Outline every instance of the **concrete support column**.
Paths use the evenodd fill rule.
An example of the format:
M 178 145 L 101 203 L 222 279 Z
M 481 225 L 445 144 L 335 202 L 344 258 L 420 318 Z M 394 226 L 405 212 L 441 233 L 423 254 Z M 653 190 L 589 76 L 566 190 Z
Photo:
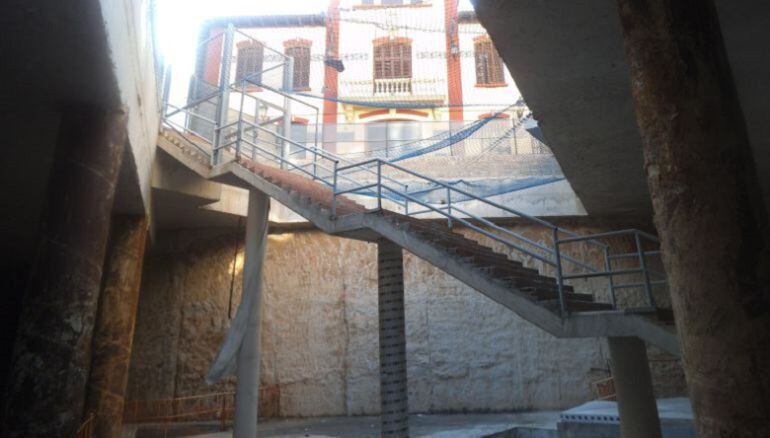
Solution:
M 612 368 L 617 396 L 623 438 L 661 438 L 661 429 L 648 361 L 645 344 L 641 339 L 634 337 L 615 337 L 607 339 L 612 362 Z
M 770 326 L 770 230 L 740 102 L 734 83 L 713 0 L 618 0 L 637 121 L 642 140 L 646 171 L 664 263 L 667 272 L 685 372 L 699 436 L 770 436 Z
M 126 115 L 121 112 L 110 112 L 87 107 L 83 108 L 68 108 L 63 112 L 41 225 L 36 256 L 25 293 L 9 379 L 3 437 L 73 437 L 82 419 L 89 370 L 92 335 L 100 288 L 116 183 L 126 140 Z
M 381 436 L 386 437 L 405 437 L 409 436 L 405 324 L 403 266 L 403 256 L 401 247 L 382 238 L 378 243 L 378 287 L 380 379 L 381 413 Z
M 94 427 L 95 436 L 106 438 L 121 438 L 124 400 L 126 390 L 142 273 L 142 269 L 149 222 L 145 216 L 118 216 L 113 219 L 112 234 L 105 274 L 104 287 L 100 295 L 92 348 L 91 367 L 85 413 L 94 412 L 96 416 Z
M 260 321 L 261 302 L 262 296 L 261 280 L 267 240 L 268 226 L 269 197 L 253 189 L 249 195 L 248 214 L 246 224 L 245 249 L 243 279 L 242 305 L 247 305 L 248 317 L 240 347 L 237 354 L 236 400 L 233 438 L 253 438 L 257 436 L 259 384 Z

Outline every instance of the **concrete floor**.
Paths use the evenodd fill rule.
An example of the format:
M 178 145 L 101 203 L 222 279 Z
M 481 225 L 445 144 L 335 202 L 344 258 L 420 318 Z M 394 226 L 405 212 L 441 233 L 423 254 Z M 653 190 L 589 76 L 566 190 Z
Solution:
M 543 428 L 555 430 L 559 412 L 542 412 L 483 414 L 423 415 L 410 415 L 410 437 L 463 438 L 482 437 L 517 427 L 528 427 Z M 354 438 L 379 437 L 379 417 L 367 416 L 365 417 L 329 417 L 306 419 L 281 419 L 267 421 L 259 425 L 259 437 L 284 438 L 331 438 Z M 201 435 L 193 435 L 197 438 L 231 438 L 231 431 Z

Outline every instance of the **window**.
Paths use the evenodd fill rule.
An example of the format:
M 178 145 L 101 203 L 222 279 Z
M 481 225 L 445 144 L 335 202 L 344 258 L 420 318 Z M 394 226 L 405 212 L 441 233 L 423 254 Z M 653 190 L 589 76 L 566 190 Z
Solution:
M 374 79 L 405 78 L 411 78 L 412 74 L 411 45 L 411 41 L 406 38 L 386 38 L 374 40 Z
M 488 36 L 483 36 L 475 39 L 474 44 L 475 61 L 477 82 L 477 86 L 505 86 L 504 70 L 503 63 L 500 57 Z
M 236 81 L 239 81 L 247 76 L 250 82 L 259 84 L 261 81 L 261 73 L 263 69 L 263 54 L 264 50 L 261 43 L 253 41 L 243 41 L 238 44 L 238 48 L 236 70 Z
M 294 59 L 293 72 L 293 89 L 306 91 L 310 89 L 309 82 L 310 56 L 310 51 L 311 41 L 300 39 L 295 39 L 284 42 L 285 54 Z

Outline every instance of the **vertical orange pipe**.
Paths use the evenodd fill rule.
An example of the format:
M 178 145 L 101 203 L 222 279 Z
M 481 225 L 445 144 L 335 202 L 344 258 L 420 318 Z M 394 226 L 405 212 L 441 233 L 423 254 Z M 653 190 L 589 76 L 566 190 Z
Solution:
M 216 85 L 219 83 L 219 79 L 221 64 L 223 38 L 221 35 L 218 37 L 213 39 L 206 44 L 205 51 L 202 51 L 205 55 L 202 68 L 202 73 L 204 81 L 210 84 Z M 211 37 L 218 34 L 222 34 L 223 30 L 224 29 L 216 27 L 211 29 L 206 37 Z
M 459 48 L 458 25 L 457 19 L 458 15 L 457 0 L 444 0 L 444 10 L 446 41 L 447 79 L 448 98 L 450 121 L 461 121 L 464 119 L 462 103 L 463 104 L 461 72 L 461 63 Z
M 338 104 L 336 100 L 338 97 L 338 82 L 339 72 L 332 67 L 325 65 L 324 82 L 323 125 L 323 147 L 332 152 L 336 152 L 336 143 L 333 141 L 336 136 L 337 110 Z M 339 0 L 330 0 L 327 14 L 326 25 L 326 43 L 325 52 L 326 58 L 339 59 L 339 37 L 340 33 L 339 24 Z

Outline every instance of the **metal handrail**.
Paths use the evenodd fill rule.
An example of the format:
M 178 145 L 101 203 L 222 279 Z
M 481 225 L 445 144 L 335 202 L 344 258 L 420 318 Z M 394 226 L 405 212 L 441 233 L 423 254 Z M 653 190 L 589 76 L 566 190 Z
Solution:
M 189 108 L 200 105 L 200 104 L 219 96 L 221 92 L 218 90 L 208 95 L 189 103 L 182 107 L 179 107 L 172 104 L 166 103 L 166 106 L 169 106 L 175 108 L 174 112 L 166 114 L 164 117 L 170 117 L 180 112 L 187 111 Z
M 336 168 L 333 189 L 332 217 L 336 214 L 336 197 L 343 194 L 348 194 L 373 188 L 371 184 L 361 186 L 356 189 L 338 190 L 337 177 L 356 169 L 369 169 L 376 164 L 378 177 L 377 186 L 377 195 L 378 207 L 382 202 L 382 188 L 408 201 L 414 202 L 426 209 L 411 213 L 413 215 L 434 212 L 446 218 L 450 229 L 453 222 L 458 222 L 488 237 L 555 268 L 561 310 L 564 317 L 568 315 L 567 302 L 564 290 L 564 281 L 569 280 L 603 277 L 610 279 L 610 290 L 614 308 L 616 304 L 615 290 L 633 287 L 644 287 L 650 307 L 655 307 L 655 300 L 651 290 L 652 286 L 661 282 L 651 282 L 650 277 L 651 270 L 647 268 L 645 258 L 648 252 L 642 249 L 641 238 L 647 239 L 657 243 L 657 237 L 639 230 L 624 230 L 588 235 L 579 235 L 538 218 L 478 196 L 407 168 L 379 158 L 374 158 Z M 548 247 L 519 235 L 488 220 L 473 214 L 464 209 L 452 205 L 451 196 L 453 192 L 472 200 L 476 201 L 551 229 L 553 234 L 552 247 Z M 388 167 L 428 182 L 435 186 L 420 191 L 421 193 L 443 189 L 447 191 L 447 205 L 436 207 L 415 197 L 416 193 L 407 193 L 385 184 L 381 177 L 383 167 Z M 610 261 L 609 246 L 598 239 L 627 235 L 632 233 L 636 241 L 638 257 L 640 266 L 636 269 L 612 270 Z M 604 250 L 605 266 L 602 270 L 562 253 L 560 245 L 576 242 L 586 242 L 600 246 Z M 614 276 L 633 273 L 644 275 L 644 283 L 615 285 L 612 280 Z M 569 262 L 588 272 L 568 275 L 564 271 L 563 262 Z M 472 218 L 495 231 L 505 234 L 509 238 L 504 238 L 472 223 L 460 215 Z M 544 252 L 546 257 L 512 241 L 511 238 Z M 565 234 L 570 237 L 560 237 L 560 233 Z
M 230 80 L 220 80 L 220 89 L 181 108 L 168 104 L 176 110 L 163 115 L 164 122 L 171 126 L 176 124 L 169 118 L 181 112 L 213 124 L 214 140 L 211 145 L 212 165 L 220 164 L 225 153 L 235 150 L 235 163 L 240 163 L 241 152 L 251 152 L 253 160 L 258 156 L 279 164 L 280 168 L 292 172 L 299 172 L 330 187 L 332 191 L 331 218 L 336 218 L 338 197 L 345 195 L 373 195 L 376 199 L 376 211 L 382 210 L 383 201 L 391 202 L 403 208 L 408 217 L 432 212 L 445 219 L 449 228 L 458 223 L 508 247 L 554 268 L 563 318 L 568 316 L 567 299 L 564 288 L 564 281 L 602 277 L 608 279 L 613 307 L 617 307 L 615 291 L 619 289 L 644 288 L 650 307 L 656 306 L 651 290 L 654 285 L 665 284 L 660 280 L 651 280 L 651 276 L 660 274 L 648 267 L 647 258 L 661 254 L 658 250 L 644 250 L 642 240 L 660 243 L 655 236 L 640 230 L 623 230 L 587 235 L 580 235 L 539 218 L 493 201 L 387 160 L 377 158 L 355 161 L 318 147 L 318 133 L 313 146 L 293 140 L 286 124 L 290 113 L 290 100 L 314 107 L 318 119 L 318 109 L 288 93 L 291 88 L 290 74 L 284 74 L 283 89 L 256 82 L 253 77 L 285 65 L 291 73 L 291 59 L 282 53 L 275 51 L 288 61 L 242 78 L 232 84 L 225 84 Z M 457 205 L 469 201 L 474 201 L 546 228 L 551 232 L 551 245 L 532 240 Z M 561 252 L 561 246 L 580 242 L 600 246 L 604 255 L 604 266 L 597 267 Z M 284 130 L 279 133 L 267 128 L 258 119 L 262 108 L 283 110 Z M 600 240 L 632 235 L 637 249 L 633 253 L 610 254 L 609 245 Z M 245 92 L 247 83 L 253 83 L 284 97 L 284 107 Z M 188 109 L 219 96 L 216 121 L 194 113 Z M 237 120 L 228 123 L 227 117 L 230 107 L 228 101 L 230 91 L 239 92 L 241 101 Z M 244 100 L 250 98 L 257 103 L 252 123 L 244 117 Z M 613 269 L 612 261 L 638 258 L 638 267 Z M 643 282 L 617 284 L 613 279 L 632 274 L 642 274 Z M 410 193 L 408 183 L 398 178 L 399 173 L 421 181 L 421 188 Z M 446 198 L 439 203 L 419 196 L 439 190 L 446 190 Z M 254 39 L 228 25 L 224 46 L 232 45 L 233 31 Z M 300 153 L 309 154 L 313 162 L 297 164 L 292 156 Z M 223 66 L 230 66 L 231 47 L 223 53 Z M 579 268 L 579 272 L 565 272 L 563 263 Z M 183 130 L 194 134 L 206 141 L 211 141 L 186 126 Z M 268 133 L 272 142 L 259 137 L 258 132 Z M 410 202 L 423 208 L 409 212 Z M 264 148 L 265 143 L 277 148 L 273 151 Z M 244 138 L 244 133 L 249 133 L 253 141 Z M 222 78 L 230 77 L 223 73 Z M 392 171 L 385 175 L 384 170 Z

